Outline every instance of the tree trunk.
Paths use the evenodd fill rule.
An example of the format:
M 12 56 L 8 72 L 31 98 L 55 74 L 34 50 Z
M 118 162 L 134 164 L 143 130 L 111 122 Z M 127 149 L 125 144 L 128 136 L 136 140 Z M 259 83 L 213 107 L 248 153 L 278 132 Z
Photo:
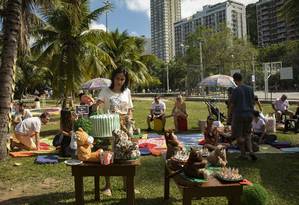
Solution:
M 4 10 L 3 29 L 3 45 L 1 61 L 0 74 L 0 80 L 1 84 L 0 89 L 0 160 L 1 160 L 7 157 L 7 150 L 6 145 L 8 137 L 10 125 L 10 111 L 13 98 L 14 87 L 15 85 L 14 79 L 16 62 L 17 57 L 18 39 L 20 27 L 21 0 L 8 0 Z

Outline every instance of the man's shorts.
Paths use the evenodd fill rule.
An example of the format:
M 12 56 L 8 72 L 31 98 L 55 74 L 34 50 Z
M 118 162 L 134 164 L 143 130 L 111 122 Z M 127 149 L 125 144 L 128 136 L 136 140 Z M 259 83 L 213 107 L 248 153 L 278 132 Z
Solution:
M 153 121 L 154 119 L 155 118 L 153 117 L 158 115 L 150 115 L 147 117 L 151 120 L 149 121 Z M 161 115 L 163 116 L 158 116 L 160 117 L 156 118 L 155 119 L 161 119 L 161 121 L 164 115 Z
M 34 137 L 28 136 L 30 135 L 24 135 L 20 133 L 16 132 L 15 131 L 15 136 L 17 140 L 18 140 L 29 149 L 32 150 L 37 149 L 37 147 L 34 141 Z
M 251 134 L 252 122 L 252 117 L 246 117 L 236 116 L 234 117 L 233 115 L 232 124 L 232 135 L 234 138 L 238 138 L 241 137 L 246 138 Z

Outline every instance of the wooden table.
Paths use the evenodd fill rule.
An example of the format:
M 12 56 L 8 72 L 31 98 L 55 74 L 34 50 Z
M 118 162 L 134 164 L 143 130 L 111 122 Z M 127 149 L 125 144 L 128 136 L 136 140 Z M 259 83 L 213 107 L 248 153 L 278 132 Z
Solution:
M 169 182 L 172 177 L 182 194 L 183 198 L 183 205 L 191 205 L 192 199 L 199 199 L 202 197 L 212 197 L 223 196 L 227 197 L 229 205 L 241 205 L 241 197 L 243 189 L 243 186 L 238 183 L 222 183 L 212 176 L 210 176 L 207 182 L 193 186 L 183 185 L 182 184 L 183 177 L 179 174 L 172 176 L 175 173 L 169 169 L 166 164 L 165 168 L 164 187 L 164 200 L 169 199 Z
M 101 165 L 97 163 L 85 163 L 78 165 L 72 166 L 72 176 L 74 176 L 75 186 L 75 197 L 77 205 L 84 205 L 84 190 L 83 177 L 88 176 L 94 176 L 95 196 L 95 200 L 98 201 L 100 200 L 100 196 L 99 191 L 100 191 L 99 182 L 100 176 L 126 176 L 126 187 L 127 199 L 128 205 L 134 205 L 135 203 L 134 182 L 134 178 L 136 171 L 136 167 L 141 164 L 139 160 L 135 160 L 128 163 L 122 163 L 116 164 L 116 163 L 109 165 Z

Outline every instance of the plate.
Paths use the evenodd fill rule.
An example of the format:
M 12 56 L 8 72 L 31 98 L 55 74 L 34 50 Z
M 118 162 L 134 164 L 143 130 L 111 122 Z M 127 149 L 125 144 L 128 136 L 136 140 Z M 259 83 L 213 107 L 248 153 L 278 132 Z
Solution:
M 73 166 L 74 165 L 79 165 L 83 163 L 83 161 L 72 159 L 68 160 L 66 160 L 63 162 L 67 165 Z
M 238 178 L 234 179 L 229 178 L 225 178 L 219 174 L 216 174 L 216 177 L 220 180 L 226 182 L 239 182 L 243 180 L 243 177 Z

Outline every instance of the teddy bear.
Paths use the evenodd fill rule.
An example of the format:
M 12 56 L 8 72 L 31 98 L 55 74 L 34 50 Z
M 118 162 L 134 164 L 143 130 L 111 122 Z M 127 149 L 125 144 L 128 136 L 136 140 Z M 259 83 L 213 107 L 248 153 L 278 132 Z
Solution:
M 208 175 L 204 168 L 206 167 L 207 163 L 207 161 L 203 159 L 202 155 L 201 155 L 200 151 L 196 150 L 191 148 L 190 154 L 186 164 L 184 166 L 184 172 L 186 176 L 191 177 L 205 179 L 209 176 Z
M 223 146 L 219 145 L 216 148 L 216 149 L 211 152 L 210 153 L 207 158 L 208 162 L 213 166 L 218 166 L 225 167 L 227 163 L 226 152 L 225 148 Z
M 93 141 L 93 137 L 89 136 L 82 128 L 79 128 L 77 132 L 76 130 L 77 148 L 77 155 L 78 159 L 82 161 L 93 162 L 100 162 L 100 158 L 101 152 L 103 152 L 104 151 L 100 149 L 95 152 L 91 152 L 91 149 Z
M 114 159 L 119 160 L 129 160 L 138 158 L 140 155 L 140 153 L 139 148 L 137 144 L 129 140 L 127 133 L 122 130 L 118 129 L 117 129 L 112 132 L 113 138 L 113 145 Z
M 165 130 L 164 137 L 166 142 L 167 148 L 166 159 L 170 159 L 177 151 L 182 150 L 183 146 L 181 144 L 178 140 L 176 135 L 174 134 L 173 130 L 167 130 L 166 132 Z

